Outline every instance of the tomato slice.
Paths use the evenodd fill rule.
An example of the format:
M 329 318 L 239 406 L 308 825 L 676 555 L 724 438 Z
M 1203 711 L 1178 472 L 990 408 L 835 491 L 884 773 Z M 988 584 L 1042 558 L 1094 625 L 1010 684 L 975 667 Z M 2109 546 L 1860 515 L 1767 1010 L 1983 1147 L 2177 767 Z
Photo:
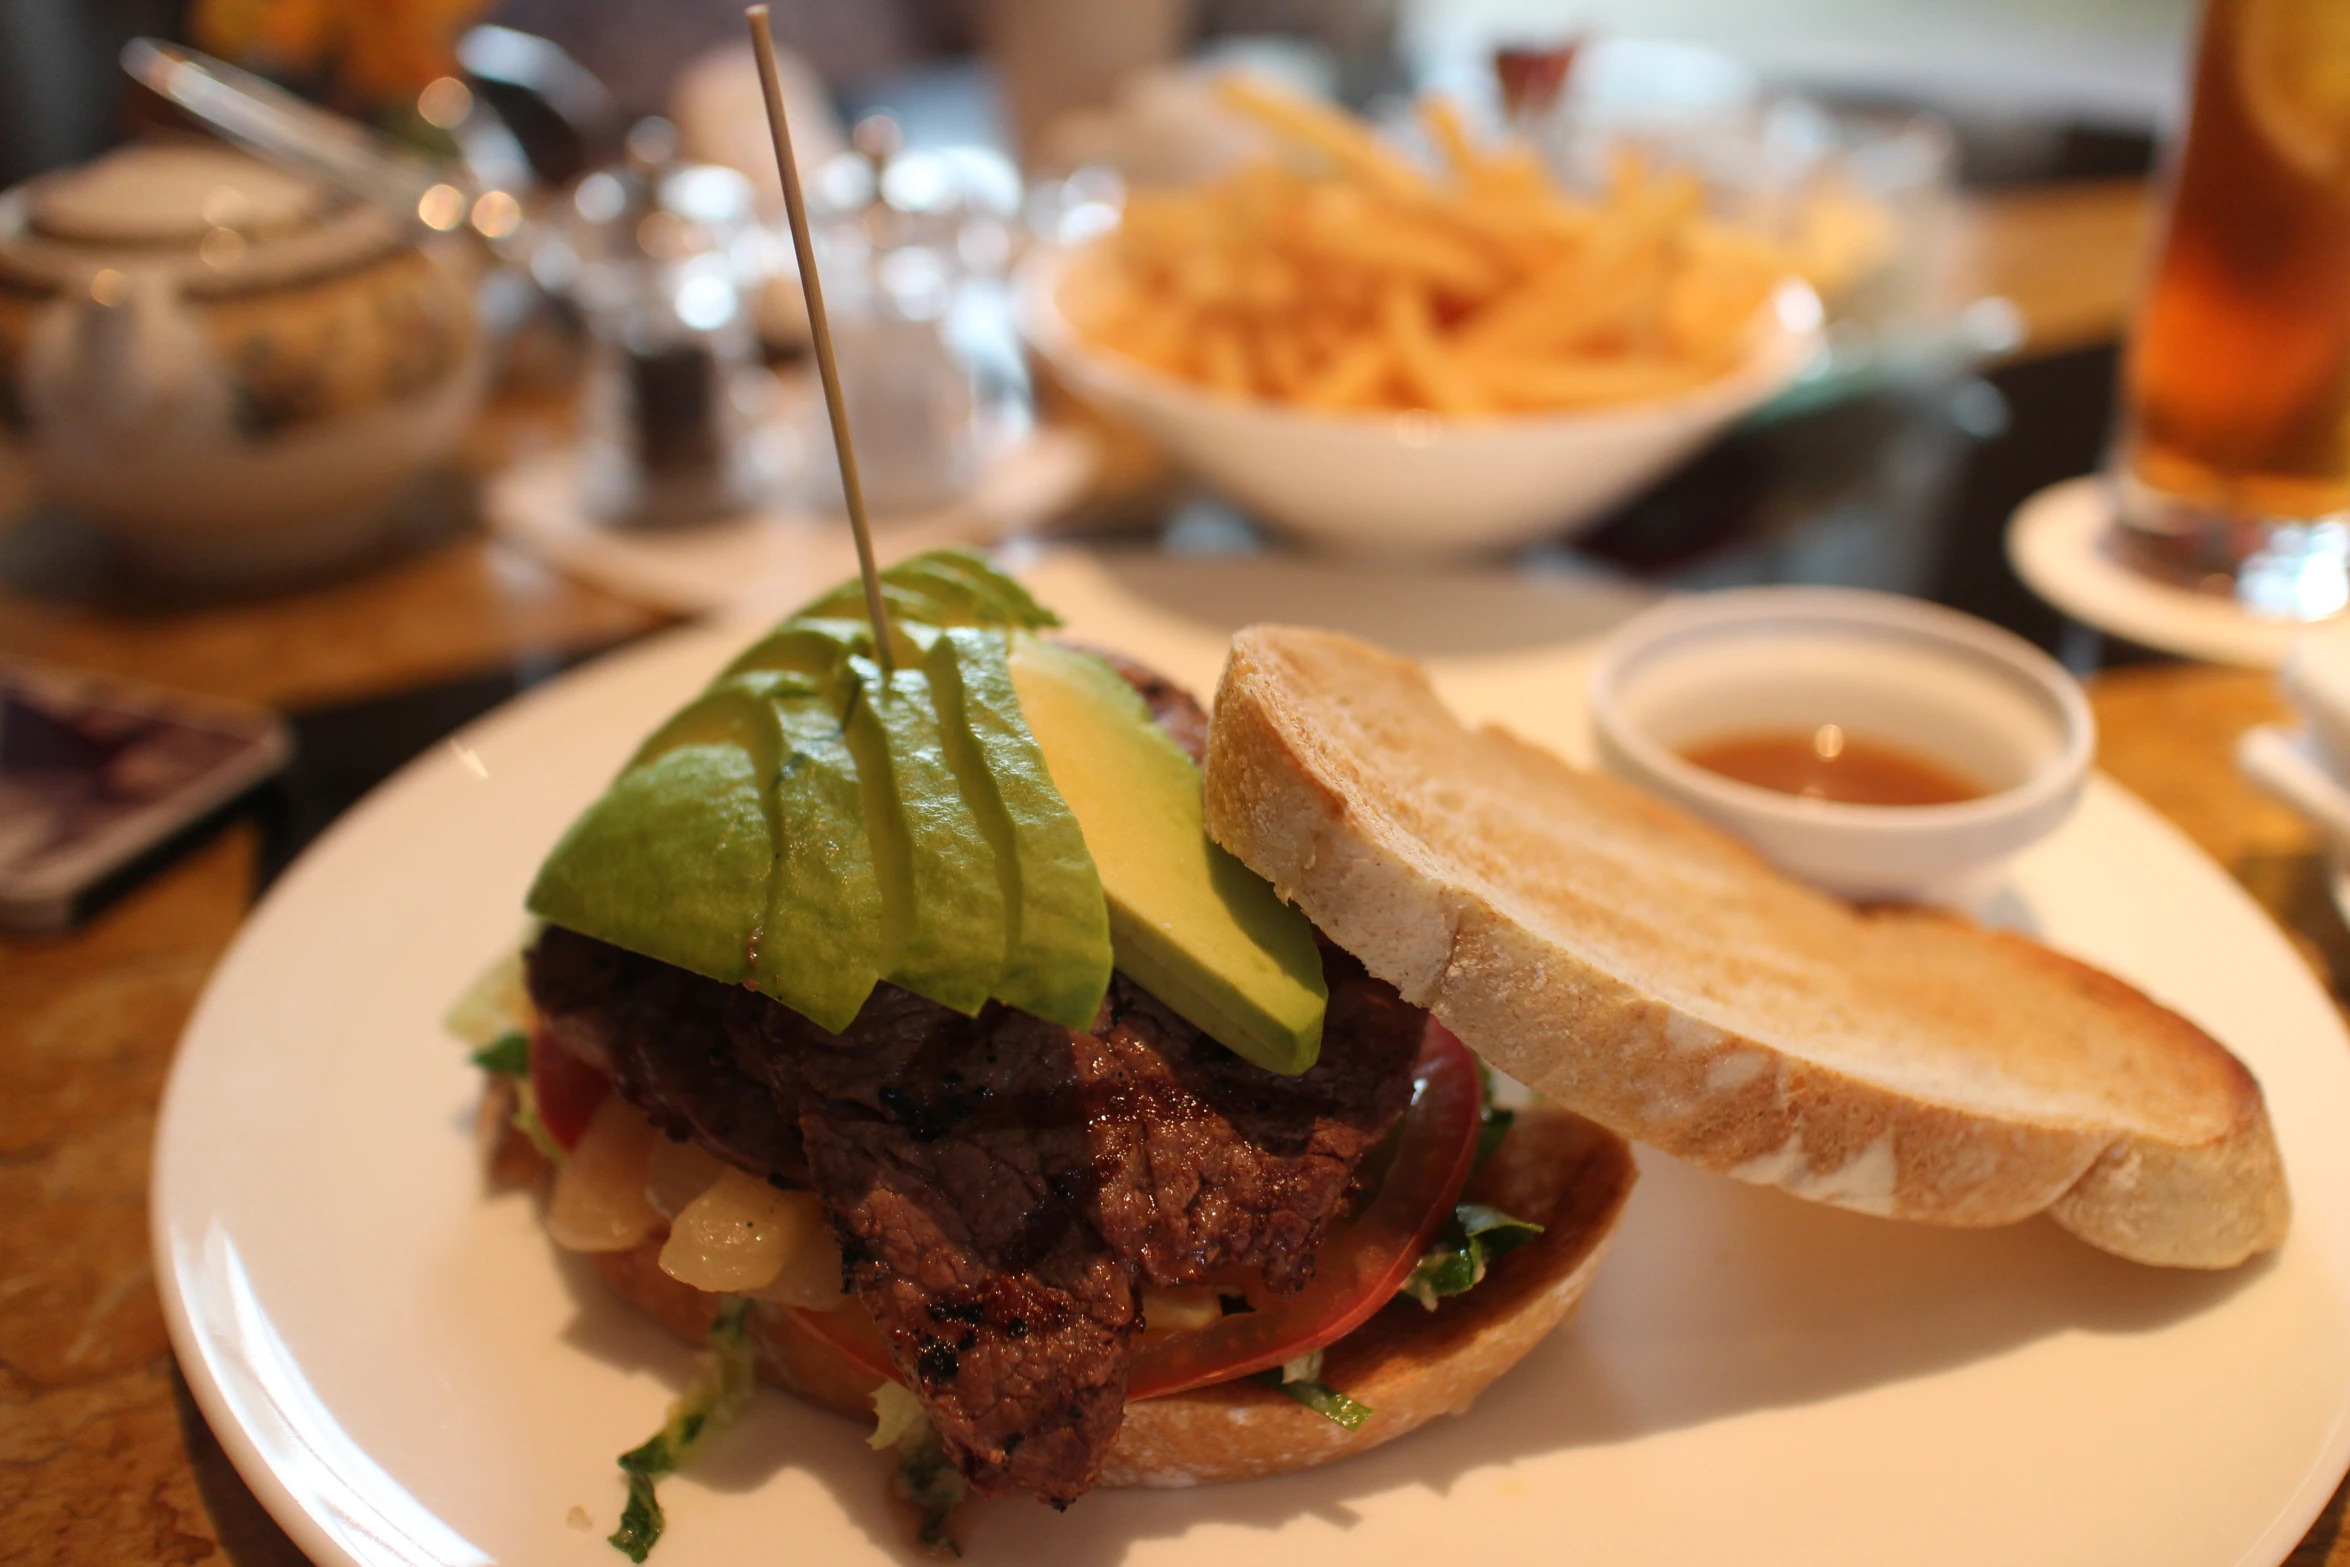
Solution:
M 1482 1091 L 1473 1054 L 1450 1032 L 1431 1018 L 1414 1071 L 1414 1097 L 1397 1134 L 1387 1172 L 1374 1196 L 1356 1216 L 1329 1229 L 1317 1254 L 1313 1280 L 1297 1294 L 1265 1298 L 1252 1312 L 1228 1314 L 1210 1327 L 1174 1334 L 1139 1346 L 1129 1384 L 1130 1400 L 1165 1395 L 1240 1377 L 1284 1363 L 1346 1336 L 1390 1301 L 1443 1225 L 1472 1169 L 1482 1120 Z
M 1414 1097 L 1396 1133 L 1386 1175 L 1370 1201 L 1355 1217 L 1329 1228 L 1317 1256 L 1314 1279 L 1294 1295 L 1269 1298 L 1252 1311 L 1227 1315 L 1210 1327 L 1147 1339 L 1138 1345 L 1129 1381 L 1129 1399 L 1159 1396 L 1230 1380 L 1278 1365 L 1334 1342 L 1361 1325 L 1392 1299 L 1451 1211 L 1474 1163 L 1482 1116 L 1482 1090 L 1473 1055 L 1451 1032 L 1431 1019 L 1414 1070 Z M 876 1377 L 900 1380 L 882 1336 L 860 1304 L 823 1312 L 792 1308 L 805 1328 Z
M 544 1025 L 533 1030 L 529 1051 L 531 1094 L 542 1125 L 556 1144 L 567 1152 L 577 1144 L 610 1086 L 605 1075 L 553 1041 Z
M 876 1378 L 901 1383 L 905 1382 L 893 1363 L 886 1340 L 861 1302 L 851 1298 L 834 1309 L 819 1311 L 802 1307 L 784 1307 L 811 1335 L 830 1345 L 852 1364 Z

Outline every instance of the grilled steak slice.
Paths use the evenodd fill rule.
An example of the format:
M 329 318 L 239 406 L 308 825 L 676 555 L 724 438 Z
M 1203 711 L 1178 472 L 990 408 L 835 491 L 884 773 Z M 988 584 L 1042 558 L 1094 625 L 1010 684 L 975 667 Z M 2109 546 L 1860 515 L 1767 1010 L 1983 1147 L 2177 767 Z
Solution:
M 961 1470 L 986 1495 L 1025 1488 L 1064 1504 L 1092 1484 L 1121 1419 L 1136 1310 L 1133 1265 L 1107 1248 L 1086 1216 L 1092 1154 L 1073 1082 L 1072 1053 L 1084 1035 L 998 1006 L 972 1019 L 886 986 L 843 1036 L 830 1036 L 779 1005 L 734 1013 L 738 1044 L 797 1096 L 816 1185 L 839 1229 L 851 1280 Z
M 619 1092 L 673 1139 L 693 1138 L 710 1153 L 753 1174 L 805 1186 L 809 1178 L 796 1105 L 779 1099 L 738 1065 L 722 1019 L 745 992 L 565 929 L 549 925 L 526 954 L 527 981 L 535 1005 L 554 1042 L 610 1076 Z
M 1260 1267 L 1271 1290 L 1298 1288 L 1363 1155 L 1401 1116 L 1424 1015 L 1335 951 L 1324 952 L 1331 997 L 1323 1062 L 1293 1079 L 1242 1062 L 1120 975 L 1092 1032 L 1079 1033 L 997 1006 L 972 1020 L 892 986 L 881 986 L 846 1034 L 834 1036 L 768 999 L 550 927 L 529 956 L 532 990 L 558 1041 L 609 1067 L 621 1092 L 664 1125 L 684 1124 L 707 1148 L 754 1173 L 777 1173 L 783 1117 L 797 1119 L 798 1173 L 825 1198 L 858 1292 L 959 1466 L 983 1493 L 1026 1489 L 1063 1503 L 1090 1487 L 1122 1416 L 1139 1280 L 1179 1285 L 1236 1264 Z
M 1334 1047 L 1300 1078 L 1284 1078 L 1256 1067 L 1210 1040 L 1135 985 L 1114 984 L 1103 1023 L 1077 1043 L 1076 1066 L 1099 1186 L 1087 1213 L 1107 1242 L 1156 1285 L 1182 1284 L 1233 1264 L 1260 1268 L 1268 1289 L 1284 1294 L 1308 1283 L 1323 1230 L 1351 1186 L 1359 1161 L 1404 1111 L 1426 1014 L 1367 976 L 1351 957 L 1325 945 L 1324 965 L 1331 992 L 1324 1033 Z

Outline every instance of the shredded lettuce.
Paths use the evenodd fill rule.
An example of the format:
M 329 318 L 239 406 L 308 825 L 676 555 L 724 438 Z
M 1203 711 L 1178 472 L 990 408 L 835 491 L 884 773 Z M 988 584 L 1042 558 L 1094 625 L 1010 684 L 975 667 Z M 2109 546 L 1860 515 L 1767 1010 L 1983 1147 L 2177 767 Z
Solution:
M 1439 1232 L 1435 1243 L 1426 1251 L 1398 1289 L 1418 1302 L 1432 1312 L 1440 1299 L 1465 1293 L 1483 1280 L 1492 1261 L 1542 1234 L 1542 1227 L 1483 1204 L 1460 1203 Z
M 566 1158 L 566 1152 L 546 1128 L 536 1105 L 533 1088 L 527 1078 L 516 1082 L 517 1102 L 510 1123 L 528 1138 L 539 1153 L 551 1165 L 560 1166 Z
M 526 982 L 521 950 L 535 937 L 535 927 L 518 945 L 508 948 L 472 981 L 443 1019 L 443 1027 L 462 1043 L 475 1047 L 487 1047 L 508 1031 L 528 1034 L 534 1017 Z
M 476 979 L 443 1021 L 448 1031 L 462 1042 L 474 1047 L 468 1055 L 473 1066 L 514 1084 L 517 1104 L 510 1121 L 551 1164 L 561 1164 L 564 1154 L 546 1130 L 537 1110 L 530 1080 L 530 1035 L 534 1014 L 527 992 L 520 949 L 504 953 Z
M 892 1450 L 926 1423 L 926 1416 L 919 1401 L 907 1387 L 895 1381 L 883 1381 L 872 1394 L 876 1417 L 876 1430 L 866 1439 L 870 1448 L 880 1451 Z
M 547 1130 L 537 1108 L 530 1073 L 530 1039 L 523 1030 L 509 1030 L 469 1053 L 471 1062 L 486 1073 L 509 1082 L 515 1093 L 515 1105 L 509 1123 L 526 1137 L 550 1164 L 560 1166 L 566 1155 Z
M 662 1429 L 638 1447 L 619 1456 L 618 1463 L 627 1481 L 628 1499 L 619 1523 L 608 1542 L 636 1563 L 642 1563 L 663 1532 L 666 1521 L 654 1490 L 657 1478 L 681 1468 L 702 1442 L 734 1421 L 750 1399 L 755 1373 L 753 1351 L 747 1336 L 748 1299 L 732 1295 L 724 1300 L 711 1328 L 707 1347 L 697 1358 L 696 1375 L 684 1394 L 671 1405 Z
M 866 1440 L 876 1450 L 894 1450 L 898 1461 L 890 1485 L 891 1494 L 915 1512 L 918 1542 L 932 1551 L 960 1557 L 960 1548 L 950 1529 L 953 1514 L 968 1497 L 969 1485 L 951 1462 L 918 1399 L 907 1387 L 894 1381 L 882 1383 L 873 1394 L 877 1428 Z
M 1541 1234 L 1542 1227 L 1483 1204 L 1464 1202 L 1457 1205 L 1436 1238 L 1398 1289 L 1432 1312 L 1442 1298 L 1463 1294 L 1484 1280 L 1490 1262 Z M 1494 1075 L 1481 1057 L 1477 1059 L 1483 1115 L 1474 1160 L 1479 1167 L 1500 1147 L 1514 1123 L 1514 1111 L 1494 1104 Z
M 515 1078 L 527 1078 L 530 1072 L 529 1037 L 524 1031 L 508 1030 L 470 1053 L 471 1064 L 489 1073 Z

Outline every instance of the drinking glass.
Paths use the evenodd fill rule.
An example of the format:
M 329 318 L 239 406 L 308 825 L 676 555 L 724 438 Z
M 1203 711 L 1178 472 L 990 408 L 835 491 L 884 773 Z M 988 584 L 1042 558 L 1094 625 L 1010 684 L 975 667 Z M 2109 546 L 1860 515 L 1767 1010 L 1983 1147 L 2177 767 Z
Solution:
M 2233 596 L 2251 613 L 2283 619 L 2322 619 L 2350 604 L 2350 0 L 2205 0 L 2188 132 L 2177 154 L 2158 259 L 2137 317 L 2124 368 L 2124 414 L 2110 465 L 2119 507 L 2118 541 L 2123 558 L 2162 577 Z

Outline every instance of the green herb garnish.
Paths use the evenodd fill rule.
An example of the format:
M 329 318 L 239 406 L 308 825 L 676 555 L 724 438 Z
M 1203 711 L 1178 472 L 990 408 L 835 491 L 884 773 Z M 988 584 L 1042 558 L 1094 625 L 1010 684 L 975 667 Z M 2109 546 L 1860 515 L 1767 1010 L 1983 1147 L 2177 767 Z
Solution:
M 519 1030 L 510 1030 L 471 1052 L 470 1059 L 473 1065 L 489 1073 L 515 1078 L 527 1078 L 530 1072 L 529 1037 Z
M 1325 1354 L 1316 1349 L 1283 1365 L 1257 1374 L 1256 1380 L 1282 1393 L 1307 1408 L 1349 1431 L 1359 1430 L 1376 1411 L 1319 1380 Z
M 1458 1204 L 1436 1239 L 1398 1289 L 1433 1312 L 1440 1299 L 1464 1293 L 1484 1280 L 1490 1262 L 1542 1234 L 1542 1226 L 1516 1218 L 1484 1204 Z
M 671 1405 L 662 1429 L 641 1445 L 617 1459 L 627 1481 L 628 1499 L 617 1530 L 609 1537 L 609 1543 L 638 1564 L 643 1562 L 664 1531 L 665 1519 L 654 1489 L 657 1478 L 681 1468 L 703 1440 L 732 1423 L 749 1400 L 754 1378 L 753 1353 L 747 1337 L 748 1300 L 728 1296 L 712 1324 L 707 1347 L 697 1358 L 695 1378 L 683 1395 Z
M 960 1548 L 950 1529 L 953 1512 L 969 1497 L 968 1483 L 948 1458 L 918 1399 L 902 1383 L 884 1382 L 873 1393 L 877 1427 L 866 1441 L 877 1450 L 895 1450 L 898 1463 L 890 1484 L 891 1493 L 916 1513 L 918 1542 L 932 1551 L 960 1557 Z

